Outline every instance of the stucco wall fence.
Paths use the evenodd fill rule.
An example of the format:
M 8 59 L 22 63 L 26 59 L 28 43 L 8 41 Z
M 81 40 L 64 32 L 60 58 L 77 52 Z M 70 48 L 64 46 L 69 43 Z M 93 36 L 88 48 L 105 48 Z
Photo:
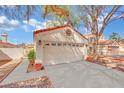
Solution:
M 24 53 L 24 49 L 22 48 L 0 48 L 1 53 L 0 56 L 0 60 L 6 59 L 6 56 L 2 57 L 2 53 L 3 53 L 12 59 L 20 58 L 23 57 Z

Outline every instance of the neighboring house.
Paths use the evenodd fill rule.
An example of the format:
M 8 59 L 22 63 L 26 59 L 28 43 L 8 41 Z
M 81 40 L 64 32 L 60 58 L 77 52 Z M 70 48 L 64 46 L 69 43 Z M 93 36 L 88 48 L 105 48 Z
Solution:
M 2 39 L 1 41 L 5 43 L 9 42 L 8 41 L 8 34 L 5 32 L 1 35 Z
M 88 33 L 90 34 L 85 34 L 84 36 L 86 37 L 88 41 L 88 45 L 87 50 L 88 48 L 88 53 L 89 53 L 93 52 L 93 45 L 96 41 L 96 35 L 94 34 Z M 99 40 L 101 41 L 105 40 L 103 35 L 102 34 Z
M 95 42 L 96 40 L 96 35 L 94 34 L 89 34 L 91 33 L 84 35 L 88 40 L 88 43 L 91 44 Z M 103 35 L 102 35 L 99 40 L 105 40 Z
M 8 42 L 8 37 L 7 33 L 3 33 L 1 36 L 0 45 L 0 61 L 8 60 L 13 59 L 15 59 L 23 57 L 24 53 L 23 51 L 24 51 L 23 47 L 19 47 L 19 46 Z
M 38 30 L 34 32 L 34 40 L 36 51 L 36 58 L 41 60 L 41 61 L 44 65 L 64 63 L 74 62 L 76 61 L 83 60 L 87 55 L 86 41 L 82 35 L 78 32 L 71 28 L 70 26 L 66 25 L 64 26 L 58 26 L 51 28 Z
M 106 40 L 104 37 L 104 35 L 102 35 L 99 40 L 98 43 L 98 47 L 97 52 L 102 55 L 124 55 L 124 51 L 123 53 L 124 49 L 124 43 L 120 43 L 116 40 Z M 93 51 L 93 44 L 95 40 L 96 42 L 95 38 L 96 40 L 96 36 L 92 34 L 86 34 L 85 36 L 88 40 L 88 44 L 89 48 L 88 46 L 90 52 Z
M 14 44 L 12 44 L 7 42 L 7 43 L 0 41 L 0 48 L 14 48 L 18 46 Z
M 120 51 L 120 55 L 124 55 L 124 41 L 122 42 L 120 42 L 119 51 Z
M 120 51 L 120 45 L 118 41 L 114 40 L 100 40 L 98 44 L 98 52 L 102 55 L 119 55 Z
M 1 36 L 0 44 L 0 48 L 13 48 L 17 47 L 17 45 L 9 43 L 8 41 L 8 37 L 7 33 L 3 33 Z

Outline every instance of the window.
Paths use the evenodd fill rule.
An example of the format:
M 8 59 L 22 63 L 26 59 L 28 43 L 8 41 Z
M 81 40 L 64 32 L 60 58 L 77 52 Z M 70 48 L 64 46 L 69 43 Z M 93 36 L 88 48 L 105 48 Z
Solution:
M 72 44 L 68 43 L 69 46 L 72 46 L 70 45 Z
M 72 44 L 73 47 L 75 47 L 75 44 Z
M 58 42 L 58 46 L 61 46 L 63 44 L 59 43 Z
M 51 45 L 54 46 L 56 46 L 56 43 L 52 43 Z
M 90 42 L 91 42 L 89 37 L 88 40 Z
M 80 44 L 80 47 L 83 47 L 83 44 Z
M 79 47 L 78 43 L 77 45 L 76 43 L 76 47 Z
M 48 46 L 51 44 L 47 43 L 48 44 L 44 44 Z
M 63 46 L 66 46 L 66 43 L 63 43 Z
M 41 40 L 40 41 L 39 39 L 38 44 L 41 45 Z
M 90 37 L 90 42 L 92 42 L 92 37 Z

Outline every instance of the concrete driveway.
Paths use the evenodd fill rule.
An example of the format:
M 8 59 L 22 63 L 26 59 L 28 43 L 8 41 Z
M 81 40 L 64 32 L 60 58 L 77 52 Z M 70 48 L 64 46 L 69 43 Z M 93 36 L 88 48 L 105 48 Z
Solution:
M 54 86 L 54 87 L 67 88 L 74 88 L 79 87 L 77 88 L 92 87 L 124 87 L 124 73 L 116 70 L 112 70 L 111 68 L 106 68 L 102 66 L 95 64 L 84 61 L 80 61 L 80 62 L 69 63 L 63 64 L 53 65 L 45 66 L 46 71 Z
M 44 70 L 40 71 L 33 72 L 27 73 L 27 70 L 29 62 L 28 59 L 23 59 L 23 60 L 20 65 L 15 68 L 14 71 L 11 72 L 0 84 L 7 84 L 19 81 L 22 81 L 30 79 L 35 78 L 41 77 L 46 75 L 45 71 Z

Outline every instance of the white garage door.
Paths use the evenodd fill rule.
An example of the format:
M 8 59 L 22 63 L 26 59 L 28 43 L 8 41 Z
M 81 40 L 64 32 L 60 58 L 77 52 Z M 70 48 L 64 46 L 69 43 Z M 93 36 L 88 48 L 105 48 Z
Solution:
M 74 62 L 78 61 L 83 60 L 84 56 L 83 55 L 84 51 L 84 47 L 78 46 L 74 45 L 76 46 L 73 46 L 69 45 L 71 46 L 67 45 L 65 46 L 61 45 L 57 46 L 59 45 L 47 45 L 46 47 L 45 45 L 43 52 L 44 50 L 44 61 L 45 65 L 55 64 L 66 63 Z

